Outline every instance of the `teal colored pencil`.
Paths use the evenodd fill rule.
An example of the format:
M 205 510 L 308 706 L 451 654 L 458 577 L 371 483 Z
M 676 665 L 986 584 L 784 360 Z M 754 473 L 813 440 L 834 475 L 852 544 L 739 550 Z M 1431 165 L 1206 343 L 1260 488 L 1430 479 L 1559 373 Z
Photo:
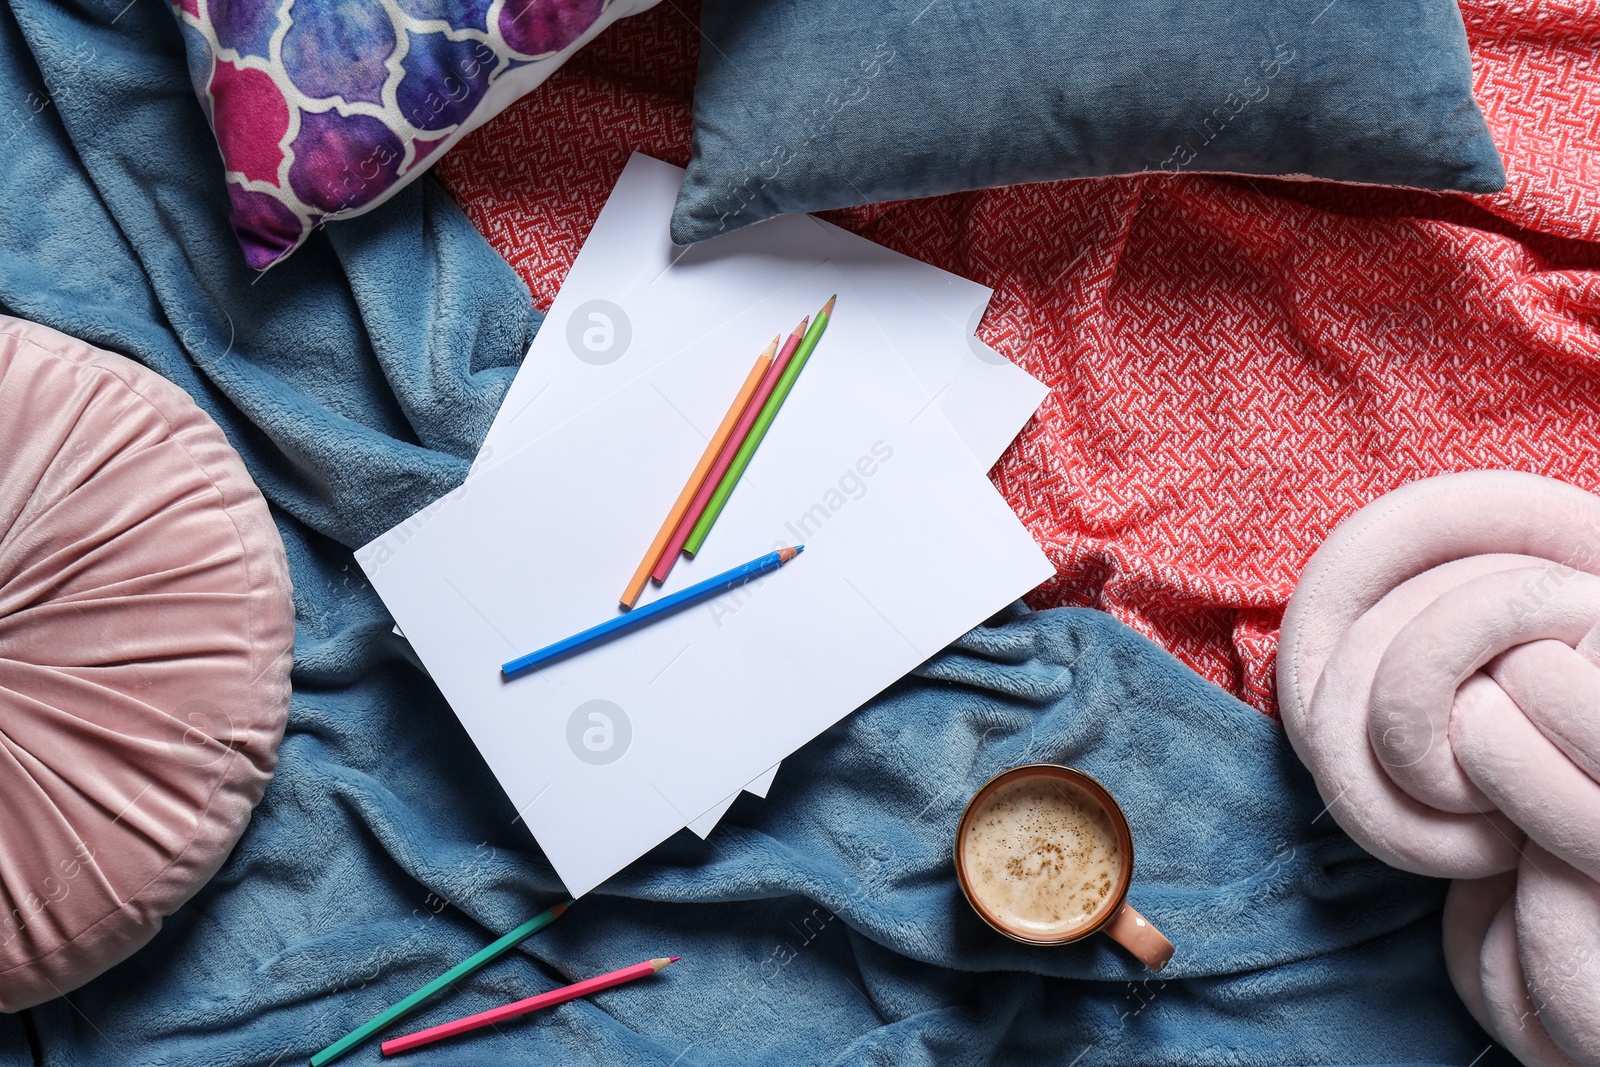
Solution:
M 829 299 L 815 318 L 723 477 L 685 543 L 682 551 L 692 556 L 698 552 L 785 400 L 828 325 L 837 299 L 835 295 Z
M 383 1028 L 406 1015 L 428 998 L 501 957 L 521 942 L 559 917 L 575 901 L 557 904 L 529 920 L 384 1011 L 374 1018 L 311 1057 L 311 1067 L 321 1067 L 339 1058 Z

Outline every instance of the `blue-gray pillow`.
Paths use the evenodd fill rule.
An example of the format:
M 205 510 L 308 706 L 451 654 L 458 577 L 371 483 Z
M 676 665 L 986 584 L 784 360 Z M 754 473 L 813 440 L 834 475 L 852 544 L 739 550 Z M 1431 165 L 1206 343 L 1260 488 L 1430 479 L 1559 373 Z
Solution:
M 1502 163 L 1470 91 L 1471 69 L 1462 19 L 1452 0 L 724 0 L 704 0 L 691 162 L 673 215 L 672 236 L 684 245 L 773 216 L 1033 181 L 1159 171 L 1290 175 L 1438 190 L 1493 192 L 1506 183 Z

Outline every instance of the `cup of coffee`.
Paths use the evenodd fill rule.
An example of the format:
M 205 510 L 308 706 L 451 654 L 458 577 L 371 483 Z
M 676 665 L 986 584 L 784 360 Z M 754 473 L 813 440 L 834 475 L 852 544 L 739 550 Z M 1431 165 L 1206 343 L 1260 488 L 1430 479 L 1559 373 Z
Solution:
M 1078 770 L 1054 764 L 1032 764 L 1009 769 L 988 781 L 969 802 L 958 825 L 955 853 L 956 870 L 963 893 L 979 916 L 1002 935 L 1032 945 L 1057 945 L 1076 941 L 1104 931 L 1152 970 L 1159 971 L 1172 957 L 1174 946 L 1126 901 L 1133 865 L 1133 843 L 1128 821 L 1112 795 L 1094 778 Z

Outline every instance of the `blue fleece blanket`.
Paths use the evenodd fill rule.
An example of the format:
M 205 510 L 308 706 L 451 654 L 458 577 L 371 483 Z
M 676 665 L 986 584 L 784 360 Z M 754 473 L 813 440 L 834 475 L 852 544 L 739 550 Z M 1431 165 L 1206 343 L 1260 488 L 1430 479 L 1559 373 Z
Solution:
M 1440 884 L 1397 873 L 1365 855 L 1334 827 L 1275 724 L 1208 685 L 1145 640 L 1096 612 L 1058 611 L 1010 616 L 978 630 L 785 763 L 768 800 L 741 799 L 708 843 L 682 833 L 576 906 L 555 925 L 412 1020 L 427 1025 L 655 955 L 683 953 L 684 961 L 657 978 L 416 1054 L 428 1063 L 759 1064 L 1219 1064 L 1471 1062 L 1490 1045 L 1449 991 L 1439 951 Z M 144 951 L 87 987 L 19 1016 L 0 1017 L 0 1064 L 289 1064 L 317 1049 L 557 898 L 560 885 L 353 563 L 350 550 L 459 482 L 538 320 L 526 291 L 435 184 L 421 182 L 372 215 L 331 228 L 265 277 L 247 272 L 228 232 L 218 158 L 187 79 L 178 29 L 155 0 L 12 0 L 0 24 L 0 307 L 126 354 L 183 385 L 222 424 L 275 508 L 293 571 L 298 615 L 293 707 L 277 776 L 231 860 Z M 1033 759 L 1073 762 L 1108 782 L 1126 805 L 1137 839 L 1135 903 L 1179 945 L 1168 972 L 1152 979 L 1103 938 L 1052 950 L 1013 945 L 987 930 L 962 902 L 950 865 L 953 826 L 968 795 L 995 770 Z M 371 1044 L 346 1062 L 379 1062 Z

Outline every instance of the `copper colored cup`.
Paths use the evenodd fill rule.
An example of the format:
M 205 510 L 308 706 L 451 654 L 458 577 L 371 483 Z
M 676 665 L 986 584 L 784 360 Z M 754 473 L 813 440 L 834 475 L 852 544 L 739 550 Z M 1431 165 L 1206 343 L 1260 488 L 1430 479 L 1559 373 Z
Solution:
M 986 923 L 1005 936 L 1024 943 L 1039 945 L 1068 944 L 1102 931 L 1123 946 L 1151 970 L 1160 971 L 1175 952 L 1172 943 L 1125 901 L 1133 868 L 1133 842 L 1128 822 L 1120 806 L 1100 782 L 1082 771 L 1056 764 L 1030 764 L 1006 770 L 988 781 L 967 804 L 958 825 L 955 848 L 955 866 L 961 888 L 969 904 Z M 974 816 L 997 790 L 1022 778 L 1039 777 L 1071 783 L 1098 802 L 1109 817 L 1117 839 L 1116 846 L 1120 861 L 1119 875 L 1107 903 L 1100 906 L 1092 916 L 1082 924 L 1046 938 L 1010 927 L 987 907 L 973 888 L 967 868 L 966 846 Z

